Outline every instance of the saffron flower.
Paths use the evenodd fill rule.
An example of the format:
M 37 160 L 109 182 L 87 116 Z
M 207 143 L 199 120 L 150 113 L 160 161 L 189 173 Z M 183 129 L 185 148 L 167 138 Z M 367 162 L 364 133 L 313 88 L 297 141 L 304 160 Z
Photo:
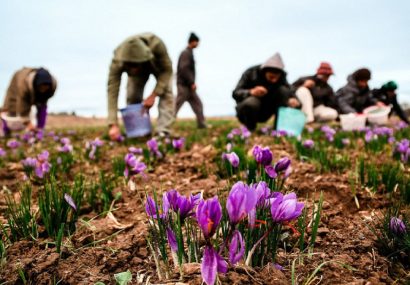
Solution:
M 2 157 L 6 156 L 6 151 L 0 147 L 0 157 Z
M 73 199 L 69 194 L 65 193 L 64 194 L 64 198 L 65 200 L 74 211 L 77 211 L 77 207 Z
M 44 175 L 50 171 L 51 165 L 48 161 L 49 156 L 49 152 L 48 151 L 44 151 L 37 156 L 37 161 L 35 169 L 35 173 L 37 177 L 42 178 L 44 178 Z
M 151 154 L 153 154 L 158 158 L 162 158 L 162 154 L 159 150 L 158 145 L 158 143 L 155 138 L 153 138 L 147 141 L 147 146 Z
M 255 208 L 257 201 L 257 196 L 256 192 L 250 189 L 248 185 L 247 185 L 242 182 L 236 182 L 233 186 L 228 196 L 226 204 L 226 208 L 228 213 L 229 219 L 232 224 L 236 224 L 248 215 L 249 212 Z
M 127 178 L 132 175 L 141 174 L 139 173 L 143 174 L 143 172 L 146 168 L 146 165 L 142 162 L 141 162 L 131 153 L 127 153 L 124 158 L 125 164 L 124 176 Z
M 183 220 L 187 217 L 195 215 L 194 214 L 194 208 L 198 205 L 200 197 L 200 196 L 197 195 L 195 196 L 191 194 L 188 198 L 185 196 L 179 194 L 176 190 L 172 189 L 166 193 L 169 203 L 170 207 L 174 212 L 179 213 L 181 220 Z
M 224 160 L 228 160 L 231 165 L 236 168 L 237 167 L 238 167 L 240 162 L 239 158 L 235 152 L 230 152 L 232 153 L 225 153 L 222 155 L 222 159 Z
M 276 192 L 274 198 L 271 198 L 271 212 L 272 218 L 274 222 L 279 223 L 288 222 L 295 219 L 300 216 L 304 207 L 304 203 L 300 202 L 297 202 L 297 198 L 295 193 L 291 193 L 284 195 L 280 192 Z
M 307 149 L 313 149 L 314 145 L 314 141 L 310 139 L 307 139 L 302 142 L 302 146 Z
M 268 147 L 262 148 L 260 146 L 256 145 L 253 149 L 253 155 L 257 163 L 265 166 L 271 164 L 273 158 L 273 154 L 272 153 Z
M 185 139 L 184 138 L 181 138 L 177 139 L 173 139 L 172 142 L 173 148 L 177 150 L 181 150 L 183 148 L 185 141 Z
M 128 151 L 133 154 L 139 155 L 143 154 L 143 152 L 142 148 L 137 148 L 132 146 L 128 148 Z
M 241 260 L 244 254 L 245 250 L 245 245 L 244 240 L 241 234 L 238 230 L 235 230 L 232 236 L 231 242 L 229 248 L 229 260 L 231 264 L 235 264 L 240 260 Z
M 291 162 L 291 160 L 287 157 L 283 157 L 276 163 L 274 167 L 276 172 L 277 173 L 286 172 L 290 166 Z
M 14 140 L 9 140 L 7 143 L 7 147 L 9 147 L 11 149 L 16 149 L 21 146 L 21 143 L 19 141 L 12 139 Z
M 406 231 L 406 227 L 403 221 L 400 219 L 396 217 L 392 217 L 390 221 L 389 226 L 390 230 L 397 235 L 400 235 L 405 233 Z
M 162 207 L 161 207 L 155 203 L 154 199 L 153 199 L 149 196 L 147 196 L 145 207 L 146 213 L 151 217 L 155 219 L 159 218 L 163 219 L 167 216 L 169 208 L 169 203 L 165 194 L 164 192 L 163 196 L 163 200 Z
M 167 228 L 166 231 L 168 243 L 169 244 L 171 249 L 173 252 L 177 252 L 178 248 L 178 246 L 175 233 L 173 232 L 171 228 Z
M 201 265 L 201 275 L 204 281 L 208 285 L 213 285 L 216 280 L 217 273 L 226 273 L 228 269 L 227 263 L 215 250 L 211 245 L 207 245 L 204 250 L 204 254 Z
M 221 220 L 222 216 L 222 208 L 217 196 L 206 200 L 201 200 L 197 208 L 196 217 L 198 224 L 202 231 L 205 239 L 211 238 L 214 234 Z
M 266 166 L 265 167 L 265 171 L 271 179 L 276 179 L 278 175 L 276 171 L 274 166 L 270 165 Z

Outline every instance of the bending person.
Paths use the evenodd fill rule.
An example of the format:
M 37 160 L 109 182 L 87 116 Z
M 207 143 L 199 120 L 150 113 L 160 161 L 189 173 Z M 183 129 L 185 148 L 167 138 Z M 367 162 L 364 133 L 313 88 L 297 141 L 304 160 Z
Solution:
M 140 103 L 142 102 L 147 111 L 154 105 L 156 97 L 160 97 L 158 107 L 159 113 L 156 133 L 161 136 L 166 136 L 170 134 L 170 127 L 174 120 L 174 104 L 171 79 L 172 75 L 172 64 L 165 45 L 161 39 L 152 33 L 144 33 L 129 37 L 125 40 L 115 49 L 113 58 L 109 69 L 108 88 L 108 113 L 109 135 L 112 140 L 117 140 L 120 136 L 120 132 L 117 115 L 118 107 L 118 98 L 122 72 L 126 72 L 128 76 L 127 89 L 127 105 Z M 154 75 L 157 81 L 155 88 L 144 101 L 143 96 L 144 88 L 151 74 Z
M 23 68 L 14 74 L 8 87 L 1 114 L 0 129 L 0 136 L 6 135 L 15 129 L 15 131 L 25 129 L 29 130 L 42 129 L 45 127 L 47 115 L 47 101 L 54 95 L 57 85 L 57 80 L 45 69 L 41 67 L 39 68 Z M 37 120 L 37 124 L 35 127 L 30 120 L 30 114 L 32 106 L 36 106 L 37 112 L 36 116 Z

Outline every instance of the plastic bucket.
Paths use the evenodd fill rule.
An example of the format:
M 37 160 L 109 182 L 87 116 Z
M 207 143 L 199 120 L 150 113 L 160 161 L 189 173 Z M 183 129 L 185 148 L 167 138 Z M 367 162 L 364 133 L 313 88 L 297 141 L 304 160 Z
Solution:
M 277 125 L 276 129 L 286 131 L 286 132 L 295 136 L 299 136 L 302 132 L 306 121 L 306 115 L 301 111 L 297 109 L 284 107 L 280 107 L 278 112 Z
M 358 115 L 358 114 L 351 113 L 349 114 L 340 114 L 339 116 L 342 129 L 347 131 L 363 129 L 365 127 L 366 123 L 366 116 L 367 115 L 363 114 Z
M 126 131 L 127 137 L 140 137 L 145 136 L 151 133 L 151 129 L 152 129 L 150 120 L 149 113 L 143 109 L 143 104 L 133 104 L 126 107 L 127 108 L 120 109 Z
M 372 106 L 365 109 L 364 109 L 363 113 L 367 115 L 367 120 L 368 118 L 369 123 L 377 125 L 383 125 L 388 123 L 388 116 L 391 110 L 391 106 L 378 107 L 380 106 Z

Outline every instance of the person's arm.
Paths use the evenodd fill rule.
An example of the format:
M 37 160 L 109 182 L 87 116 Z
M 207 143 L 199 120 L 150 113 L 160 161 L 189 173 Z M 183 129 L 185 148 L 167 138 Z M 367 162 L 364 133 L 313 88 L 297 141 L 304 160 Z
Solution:
M 253 86 L 252 87 L 251 72 L 252 71 L 248 70 L 243 73 L 236 87 L 233 92 L 233 97 L 237 103 L 238 103 L 251 96 L 251 91 L 250 91 Z
M 36 106 L 37 108 L 37 115 L 36 113 L 37 121 L 37 128 L 42 129 L 45 127 L 47 116 L 48 115 L 47 110 L 47 105 L 45 104 L 40 104 Z
M 196 83 L 195 82 L 195 76 L 192 70 L 193 60 L 192 55 L 188 50 L 184 50 L 181 54 L 179 59 L 178 70 L 178 75 L 182 77 L 183 80 L 186 85 L 191 86 Z
M 121 80 L 121 75 L 123 71 L 121 63 L 115 60 L 112 60 L 109 71 L 108 82 L 108 125 L 118 124 L 117 111 L 118 113 L 118 101 L 119 91 Z
M 393 109 L 395 113 L 399 116 L 400 119 L 408 124 L 410 124 L 409 120 L 399 104 L 397 100 L 396 94 L 391 100 L 391 104 L 393 105 Z

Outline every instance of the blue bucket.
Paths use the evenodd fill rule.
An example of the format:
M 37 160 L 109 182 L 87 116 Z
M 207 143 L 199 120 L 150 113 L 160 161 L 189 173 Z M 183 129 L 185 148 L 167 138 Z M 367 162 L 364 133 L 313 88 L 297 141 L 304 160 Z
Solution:
M 283 130 L 290 134 L 295 135 L 293 136 L 298 136 L 302 133 L 305 123 L 306 119 L 306 115 L 301 111 L 297 109 L 285 107 L 280 107 L 278 112 L 277 125 L 277 130 Z
M 144 108 L 142 104 L 133 104 L 126 107 L 127 108 L 120 109 L 126 131 L 127 137 L 140 137 L 145 136 L 151 133 L 152 128 L 149 114 Z

